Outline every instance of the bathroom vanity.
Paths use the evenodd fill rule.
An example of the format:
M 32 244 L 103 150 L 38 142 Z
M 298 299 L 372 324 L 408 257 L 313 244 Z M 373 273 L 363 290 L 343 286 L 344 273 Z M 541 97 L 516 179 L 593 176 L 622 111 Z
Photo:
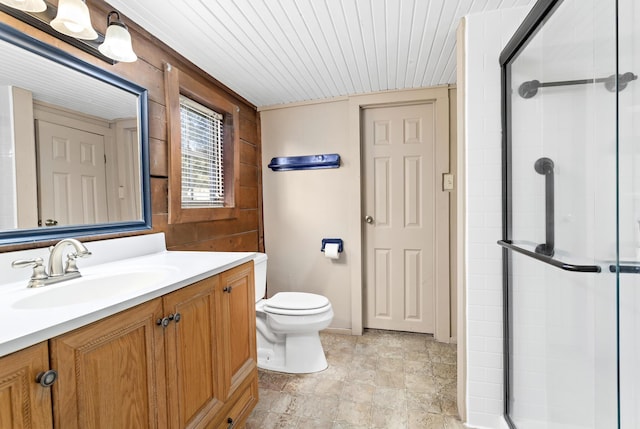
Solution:
M 256 403 L 258 395 L 256 357 L 253 253 L 195 252 L 168 252 L 157 247 L 164 236 L 160 237 L 142 236 L 135 247 L 129 246 L 136 237 L 86 244 L 97 260 L 93 266 L 81 267 L 84 278 L 71 281 L 34 290 L 26 288 L 26 273 L 24 281 L 0 286 L 0 321 L 3 327 L 0 338 L 0 428 L 38 428 L 224 428 L 241 427 Z M 93 287 L 92 282 L 113 277 L 120 284 L 126 281 L 126 273 L 152 273 L 155 266 L 161 275 L 142 287 L 121 288 L 115 283 L 116 295 L 94 293 L 95 300 L 76 292 L 64 301 L 56 290 L 66 287 Z M 109 260 L 102 252 L 110 253 L 108 242 L 115 242 L 125 255 L 124 259 Z M 127 255 L 134 248 L 151 253 L 135 256 Z M 4 272 L 6 255 L 0 254 L 0 263 Z

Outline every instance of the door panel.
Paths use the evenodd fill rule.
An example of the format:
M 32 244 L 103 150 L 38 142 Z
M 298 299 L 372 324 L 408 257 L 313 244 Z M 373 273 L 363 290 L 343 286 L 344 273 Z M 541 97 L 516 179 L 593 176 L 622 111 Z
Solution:
M 44 225 L 47 219 L 55 220 L 58 226 L 108 222 L 104 136 L 39 120 L 36 124 L 38 148 L 40 203 L 40 219 Z
M 372 222 L 365 225 L 366 273 L 366 301 L 364 327 L 433 333 L 435 325 L 435 275 L 436 185 L 436 119 L 434 102 L 415 105 L 386 107 L 365 109 L 363 117 L 365 184 L 365 214 L 373 217 Z

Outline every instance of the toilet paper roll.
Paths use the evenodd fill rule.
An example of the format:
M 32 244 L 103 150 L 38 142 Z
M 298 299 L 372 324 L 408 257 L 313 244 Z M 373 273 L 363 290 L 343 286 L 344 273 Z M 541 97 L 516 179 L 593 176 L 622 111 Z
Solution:
M 324 254 L 325 252 L 325 257 L 331 259 L 338 259 L 339 257 L 338 248 L 339 250 L 339 244 L 335 243 L 327 243 L 325 246 Z

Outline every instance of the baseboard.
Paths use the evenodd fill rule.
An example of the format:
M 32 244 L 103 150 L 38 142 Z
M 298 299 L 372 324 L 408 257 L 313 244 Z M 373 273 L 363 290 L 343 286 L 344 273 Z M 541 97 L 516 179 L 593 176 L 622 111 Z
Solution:
M 347 335 L 352 335 L 352 331 L 351 329 L 343 328 L 327 328 L 321 331 L 321 332 L 334 334 Z

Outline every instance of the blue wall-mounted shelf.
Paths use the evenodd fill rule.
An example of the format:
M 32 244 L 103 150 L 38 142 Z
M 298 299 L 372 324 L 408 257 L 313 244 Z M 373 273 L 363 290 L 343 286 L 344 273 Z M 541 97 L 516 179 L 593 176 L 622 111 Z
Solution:
M 268 166 L 270 168 L 274 171 L 305 170 L 318 169 L 339 168 L 340 164 L 340 156 L 337 154 L 322 154 L 318 155 L 301 156 L 287 157 L 277 157 L 272 159 Z

